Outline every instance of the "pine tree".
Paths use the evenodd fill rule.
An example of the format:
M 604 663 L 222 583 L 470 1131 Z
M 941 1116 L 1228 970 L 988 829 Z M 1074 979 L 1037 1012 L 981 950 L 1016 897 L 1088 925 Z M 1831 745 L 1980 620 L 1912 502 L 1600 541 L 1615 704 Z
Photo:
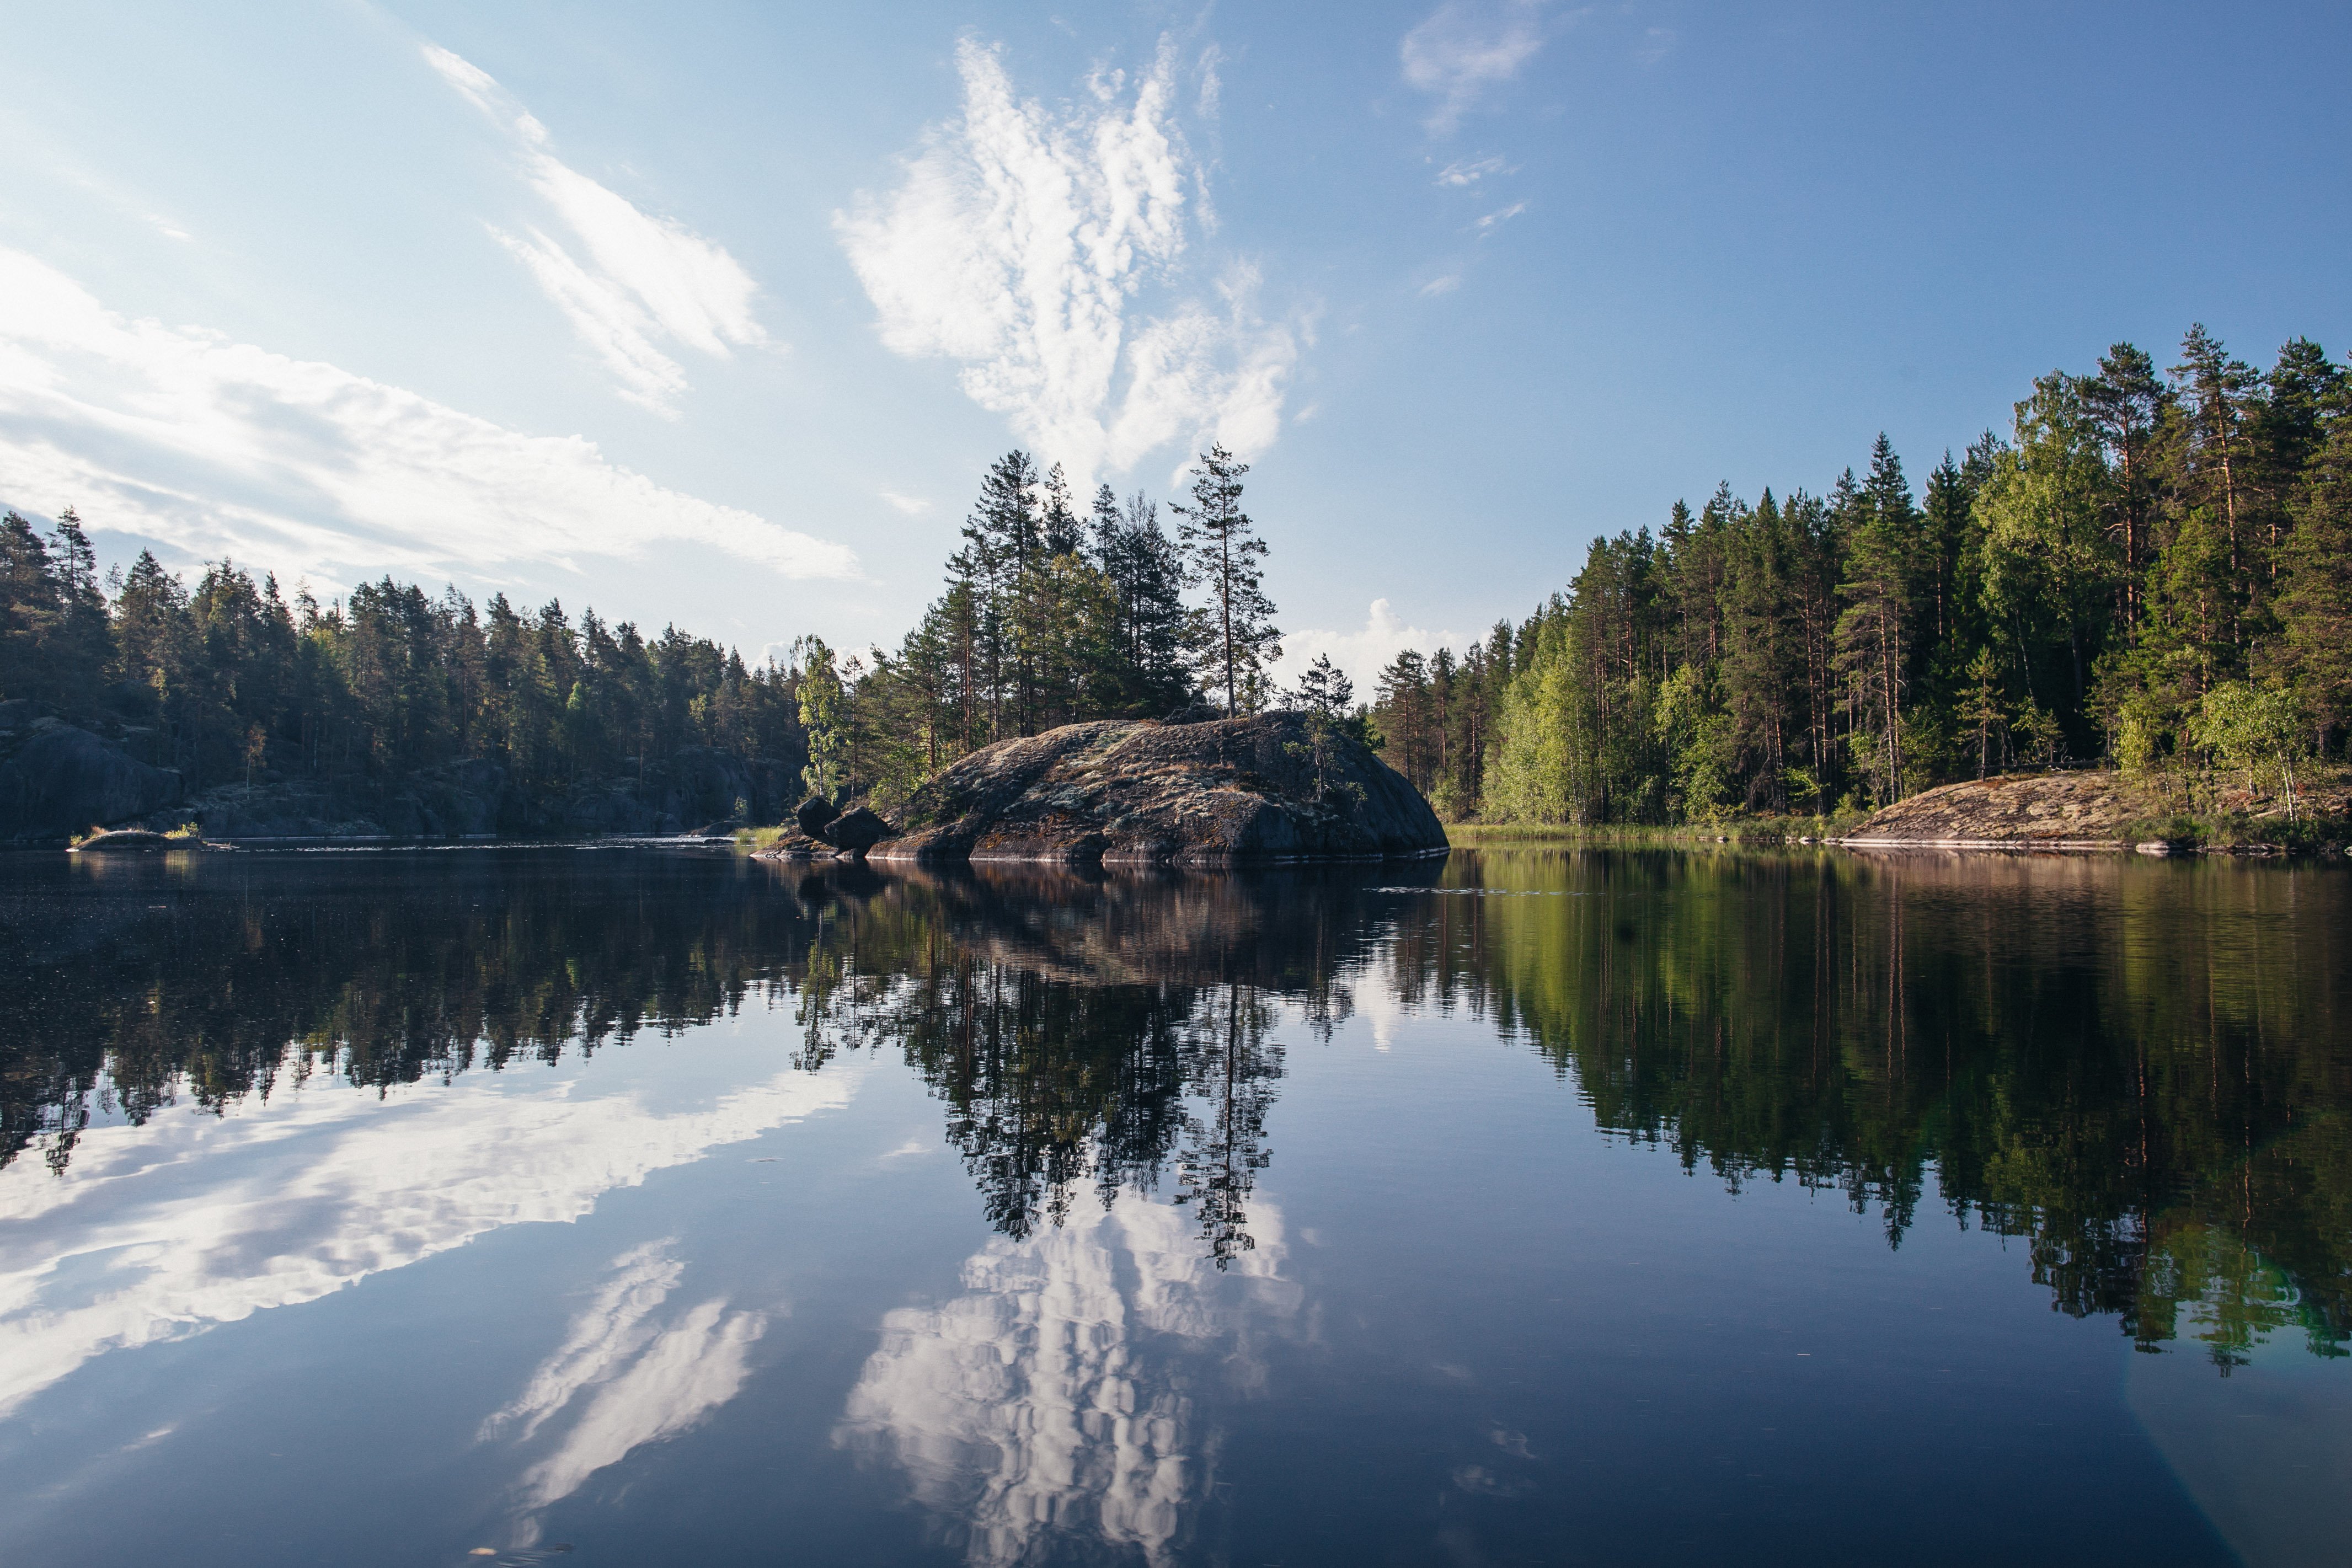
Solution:
M 1249 471 L 1219 444 L 1214 444 L 1194 468 L 1191 504 L 1171 507 L 1182 520 L 1180 537 L 1193 583 L 1208 588 L 1209 602 L 1199 620 L 1193 643 L 1194 665 L 1213 689 L 1222 685 L 1228 715 L 1240 715 L 1265 685 L 1266 665 L 1281 656 L 1278 631 L 1271 624 L 1276 607 L 1263 591 L 1261 561 L 1268 549 L 1242 507 L 1242 476 Z
M 2338 415 L 2327 439 L 2307 466 L 2296 509 L 2295 528 L 2285 549 L 2285 571 L 2277 608 L 2284 633 L 2269 662 L 2273 674 L 2299 695 L 2323 748 L 2327 731 L 2352 726 L 2352 415 Z
M 2220 535 L 2226 542 L 2226 580 L 2220 589 L 2229 643 L 2242 654 L 2244 644 L 2243 617 L 2252 600 L 2252 540 L 2246 532 L 2248 446 L 2247 429 L 2260 379 L 2246 363 L 2230 357 L 2200 323 L 2193 325 L 2181 346 L 2181 361 L 2170 371 L 2179 387 L 2186 417 L 2186 476 L 2189 505 L 2207 507 L 2220 521 Z
M 2170 398 L 2149 356 L 2130 343 L 2116 343 L 2100 360 L 2096 374 L 2077 383 L 2084 412 L 2104 444 L 2115 478 L 2110 528 L 2118 535 L 2122 592 L 2117 615 L 2126 627 L 2141 613 L 2140 570 L 2150 546 L 2155 481 L 2153 448 Z
M 1301 674 L 1297 684 L 1285 699 L 1297 709 L 1335 722 L 1352 713 L 1355 690 L 1350 676 L 1332 664 L 1328 655 L 1318 654 Z
M 1842 486 L 1844 507 L 1853 517 L 1842 593 L 1847 606 L 1837 621 L 1838 665 L 1848 680 L 1854 734 L 1851 742 L 1856 763 L 1872 780 L 1874 797 L 1884 805 L 1906 794 L 1904 722 L 1913 640 L 1917 632 L 1915 592 L 1920 565 L 1919 517 L 1891 444 L 1882 432 L 1874 446 L 1870 476 L 1858 487 L 1848 478 Z
M 55 660 L 57 640 L 63 616 L 58 580 L 46 544 L 26 519 L 12 510 L 0 517 L 0 695 L 10 698 L 29 696 L 54 701 L 63 695 Z

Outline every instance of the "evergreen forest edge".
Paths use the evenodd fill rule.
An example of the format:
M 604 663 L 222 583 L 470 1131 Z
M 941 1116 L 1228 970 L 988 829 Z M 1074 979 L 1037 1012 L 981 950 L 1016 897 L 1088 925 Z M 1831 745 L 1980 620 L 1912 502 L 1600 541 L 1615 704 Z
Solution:
M 1244 466 L 1219 446 L 1203 455 L 1168 528 L 1151 499 L 1100 487 L 1082 508 L 1062 476 L 1016 450 L 989 467 L 937 599 L 897 650 L 843 658 L 813 636 L 759 667 L 709 639 L 488 602 L 382 580 L 325 607 L 221 560 L 190 590 L 149 552 L 101 584 L 80 519 L 69 509 L 46 535 L 13 511 L 0 521 L 0 699 L 28 697 L 71 719 L 105 716 L 150 763 L 180 768 L 193 791 L 239 780 L 394 775 L 470 757 L 499 762 L 527 789 L 552 790 L 693 745 L 785 761 L 817 792 L 890 807 L 953 759 L 989 742 L 1093 717 L 1171 718 L 1296 707 L 1371 742 L 1451 820 L 1602 826 L 1851 812 L 2014 767 L 2101 762 L 2139 774 L 2209 776 L 2218 767 L 2293 795 L 2298 767 L 2338 755 L 2352 724 L 2352 372 L 2299 337 L 2260 372 L 2195 326 L 2168 371 L 2131 344 L 2115 345 L 2088 374 L 2052 371 L 2015 405 L 2011 431 L 1944 454 L 1916 497 L 1887 438 L 1820 495 L 1766 490 L 1751 504 L 1722 485 L 1696 512 L 1678 501 L 1663 527 L 1600 538 L 1566 590 L 1465 649 L 1398 654 L 1367 704 L 1325 659 L 1279 690 L 1280 636 L 1261 575 L 1267 547 L 1242 504 Z

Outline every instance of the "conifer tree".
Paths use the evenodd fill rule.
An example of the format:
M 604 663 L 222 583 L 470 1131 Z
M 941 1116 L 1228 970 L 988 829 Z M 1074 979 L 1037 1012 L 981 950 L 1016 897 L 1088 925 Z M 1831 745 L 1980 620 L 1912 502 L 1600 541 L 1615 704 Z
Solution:
M 1182 520 L 1180 536 L 1193 583 L 1207 588 L 1210 601 L 1199 617 L 1193 644 L 1194 665 L 1212 689 L 1223 688 L 1228 716 L 1246 712 L 1265 685 L 1266 665 L 1282 656 L 1278 632 L 1271 622 L 1276 609 L 1263 591 L 1261 561 L 1268 549 L 1242 507 L 1242 477 L 1249 470 L 1218 443 L 1203 455 L 1193 471 L 1191 504 L 1171 507 Z

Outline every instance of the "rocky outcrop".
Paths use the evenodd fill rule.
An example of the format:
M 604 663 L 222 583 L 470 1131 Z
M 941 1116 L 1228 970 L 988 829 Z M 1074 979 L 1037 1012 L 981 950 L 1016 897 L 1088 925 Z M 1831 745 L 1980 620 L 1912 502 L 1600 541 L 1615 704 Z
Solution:
M 2112 770 L 2004 777 L 1935 788 L 1878 811 L 1838 841 L 1856 847 L 2111 849 L 2124 847 L 2120 836 L 2126 827 L 2159 810 L 2146 787 Z
M 0 841 L 23 842 L 55 841 L 89 830 L 127 821 L 176 803 L 182 797 L 182 781 L 178 773 L 143 764 L 89 731 L 46 717 L 30 720 L 29 732 L 0 766 Z
M 877 861 L 1026 861 L 1208 865 L 1435 854 L 1448 848 L 1444 829 L 1420 792 L 1361 744 L 1287 713 L 1186 725 L 1100 720 L 998 743 L 962 758 L 914 794 L 897 834 L 868 852 Z

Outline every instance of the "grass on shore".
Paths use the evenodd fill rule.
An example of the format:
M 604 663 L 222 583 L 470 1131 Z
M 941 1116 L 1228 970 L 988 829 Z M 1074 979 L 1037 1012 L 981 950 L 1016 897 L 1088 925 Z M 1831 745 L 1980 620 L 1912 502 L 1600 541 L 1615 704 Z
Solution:
M 1846 831 L 1864 818 L 1859 812 L 1825 817 L 1739 818 L 1714 823 L 1671 825 L 1604 824 L 1601 825 L 1449 822 L 1444 825 L 1450 843 L 1457 847 L 1542 843 L 1627 847 L 1696 847 L 1723 843 L 1740 845 L 1795 844 L 1808 837 L 1817 841 Z
M 1450 843 L 1459 848 L 1550 845 L 1601 847 L 1796 846 L 1808 838 L 1817 842 L 1848 834 L 1864 818 L 1858 813 L 1824 818 L 1806 817 L 1734 820 L 1718 823 L 1670 826 L 1539 824 L 1455 822 L 1444 825 Z M 2281 816 L 2234 812 L 2178 813 L 2125 822 L 2102 833 L 2125 850 L 2147 842 L 2162 842 L 2179 852 L 2282 852 L 2297 855 L 2344 852 L 2352 842 L 2352 817 L 2303 815 L 2292 823 Z
M 2330 815 L 2302 815 L 2291 822 L 2278 815 L 2255 816 L 2241 811 L 2209 813 L 2177 813 L 2131 821 L 2116 828 L 2115 837 L 2124 846 L 2159 841 L 2177 851 L 2242 852 L 2273 850 L 2297 854 L 2335 852 L 2352 843 L 2352 819 Z

